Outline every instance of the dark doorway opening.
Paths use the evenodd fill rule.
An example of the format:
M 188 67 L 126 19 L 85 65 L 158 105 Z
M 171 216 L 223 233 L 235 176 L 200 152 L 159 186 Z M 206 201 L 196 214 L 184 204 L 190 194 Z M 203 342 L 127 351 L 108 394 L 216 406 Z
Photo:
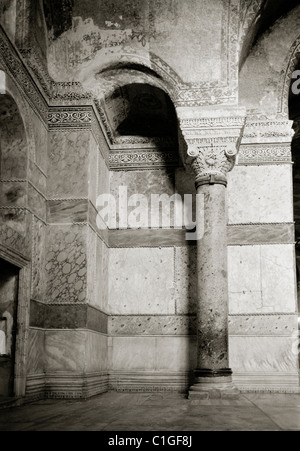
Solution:
M 14 396 L 14 373 L 16 346 L 17 320 L 18 294 L 19 276 L 19 268 L 0 258 L 0 397 Z

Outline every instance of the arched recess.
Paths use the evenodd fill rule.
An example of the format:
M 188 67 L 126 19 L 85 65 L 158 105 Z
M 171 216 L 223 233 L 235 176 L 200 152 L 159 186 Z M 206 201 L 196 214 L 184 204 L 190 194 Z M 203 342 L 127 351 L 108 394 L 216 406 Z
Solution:
M 289 119 L 293 121 L 293 128 L 295 132 L 292 140 L 291 151 L 292 149 L 293 171 L 293 195 L 294 215 L 295 229 L 296 251 L 297 275 L 298 297 L 298 309 L 300 312 L 300 88 L 299 90 L 300 84 L 300 38 L 298 44 L 294 46 L 293 58 L 287 72 L 289 75 L 289 84 L 285 83 L 288 87 L 288 93 L 286 102 L 288 109 Z
M 5 331 L 7 343 L 6 348 L 6 354 L 0 358 L 0 377 L 2 381 L 0 396 L 24 396 L 26 381 L 26 345 L 29 323 L 30 284 L 31 276 L 30 260 L 31 256 L 30 243 L 27 239 L 30 235 L 30 217 L 27 207 L 27 199 L 28 161 L 30 153 L 34 154 L 33 140 L 26 107 L 21 94 L 10 77 L 2 70 L 2 88 L 0 96 L 0 232 L 1 236 L 0 251 L 0 265 L 1 269 L 0 288 L 0 304 L 1 330 Z
M 143 178 L 140 182 L 140 195 L 146 192 L 151 196 L 150 190 L 161 189 L 163 183 L 167 183 L 170 194 L 179 193 L 183 194 L 183 188 L 176 177 L 177 169 L 182 170 L 181 149 L 183 145 L 174 100 L 174 87 L 159 74 L 150 68 L 134 63 L 127 63 L 112 66 L 100 71 L 97 75 L 97 81 L 101 82 L 102 96 L 98 96 L 97 103 L 102 112 L 102 117 L 110 142 L 111 170 L 122 172 L 125 178 L 132 180 L 132 187 L 134 183 L 132 178 L 135 171 L 143 171 Z M 158 169 L 165 180 L 157 189 L 151 185 L 153 176 L 159 186 Z M 147 171 L 149 171 L 149 185 L 147 182 L 148 178 Z M 133 171 L 130 175 L 124 173 L 129 171 Z M 152 194 L 160 194 L 153 190 Z M 148 225 L 150 225 L 150 219 L 148 216 Z M 148 202 L 150 207 L 150 196 Z M 142 223 L 140 227 L 145 227 Z M 157 172 L 154 176 L 153 171 Z M 137 177 L 141 176 L 140 172 Z
M 138 137 L 143 138 L 145 142 L 157 139 L 161 142 L 168 142 L 177 146 L 178 136 L 177 118 L 174 104 L 176 100 L 176 86 L 169 80 L 165 80 L 160 74 L 146 66 L 135 63 L 124 63 L 111 66 L 98 72 L 94 77 L 102 88 L 98 92 L 94 91 L 93 96 L 97 95 L 96 102 L 102 113 L 107 132 L 112 144 L 126 143 L 126 136 L 134 137 L 138 143 Z

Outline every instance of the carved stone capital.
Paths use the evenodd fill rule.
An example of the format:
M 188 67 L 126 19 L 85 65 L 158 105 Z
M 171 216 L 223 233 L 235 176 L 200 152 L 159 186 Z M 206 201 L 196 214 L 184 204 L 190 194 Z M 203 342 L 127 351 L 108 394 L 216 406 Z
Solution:
M 195 182 L 197 187 L 204 184 L 213 184 L 218 183 L 227 186 L 227 174 L 234 166 L 237 153 L 237 149 L 235 143 L 227 143 L 223 145 L 213 145 L 209 147 L 204 147 L 193 144 L 189 146 L 187 151 L 190 162 L 196 176 Z
M 182 133 L 183 143 L 181 150 L 181 157 L 185 165 L 193 167 L 196 177 L 196 187 L 205 184 L 213 184 L 218 183 L 227 186 L 227 173 L 233 169 L 239 149 L 245 124 L 246 114 L 244 109 L 238 108 L 219 108 L 210 109 L 177 109 L 179 119 L 180 129 Z

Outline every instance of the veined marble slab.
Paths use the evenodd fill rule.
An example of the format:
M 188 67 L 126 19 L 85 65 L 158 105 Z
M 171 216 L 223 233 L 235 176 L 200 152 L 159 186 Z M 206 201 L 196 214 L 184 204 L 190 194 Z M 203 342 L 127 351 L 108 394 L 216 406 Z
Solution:
M 228 274 L 229 296 L 229 309 L 230 313 L 259 313 L 296 312 L 296 288 L 295 265 L 294 245 L 290 244 L 285 245 L 243 246 L 230 246 L 228 249 Z
M 165 248 L 159 249 L 133 248 L 131 249 L 110 249 L 109 256 L 109 311 L 115 314 L 175 314 L 174 288 L 174 249 Z
M 272 165 L 270 166 L 236 166 L 233 171 L 228 174 L 228 186 L 227 190 L 228 198 L 228 214 L 229 224 L 260 223 L 268 223 L 293 222 L 292 165 Z
M 188 370 L 196 365 L 195 358 L 196 354 L 195 343 L 195 337 L 112 337 L 110 351 L 110 369 L 113 371 L 158 371 L 162 370 L 177 371 L 181 371 Z
M 260 373 L 269 372 L 297 372 L 299 368 L 298 363 L 298 355 L 295 351 L 294 343 L 297 338 L 293 337 L 277 337 L 273 336 L 265 337 L 256 337 L 252 336 L 244 337 L 231 336 L 229 340 L 229 362 L 233 372 L 241 373 L 254 372 Z

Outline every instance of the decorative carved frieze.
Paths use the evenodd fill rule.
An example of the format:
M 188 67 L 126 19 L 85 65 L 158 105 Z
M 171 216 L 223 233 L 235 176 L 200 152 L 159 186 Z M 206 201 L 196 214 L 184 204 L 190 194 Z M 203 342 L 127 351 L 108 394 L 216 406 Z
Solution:
M 78 109 L 66 111 L 65 109 L 56 109 L 52 110 L 48 113 L 48 124 L 50 128 L 61 127 L 84 127 L 91 126 L 92 121 L 93 117 L 92 109 Z
M 275 164 L 290 163 L 292 162 L 291 149 L 291 145 L 265 144 L 254 144 L 252 145 L 241 145 L 238 156 L 238 160 L 237 164 L 241 165 L 252 164 Z
M 282 143 L 291 142 L 294 133 L 292 129 L 292 121 L 286 120 L 259 120 L 253 119 L 249 117 L 246 123 L 242 141 L 243 144 L 260 143 Z
M 109 159 L 109 163 L 110 169 L 116 170 L 127 169 L 125 170 L 139 168 L 141 169 L 155 167 L 177 166 L 179 163 L 179 157 L 178 153 L 173 151 L 147 152 L 140 151 L 128 152 L 116 152 L 110 154 Z

